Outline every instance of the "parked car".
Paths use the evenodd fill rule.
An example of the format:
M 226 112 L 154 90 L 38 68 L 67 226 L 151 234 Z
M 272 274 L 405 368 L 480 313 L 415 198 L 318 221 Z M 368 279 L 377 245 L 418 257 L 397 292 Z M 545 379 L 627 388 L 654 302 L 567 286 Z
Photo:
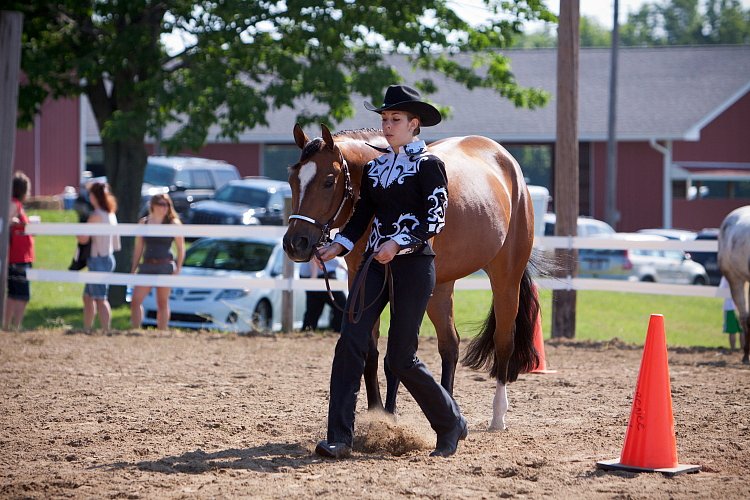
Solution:
M 694 240 L 698 234 L 694 231 L 679 229 L 655 228 L 649 228 L 647 229 L 641 229 L 637 231 L 637 233 L 644 234 L 659 235 L 671 240 L 688 241 Z
M 239 332 L 280 330 L 282 293 L 281 289 L 251 289 L 173 288 L 170 293 L 169 303 L 171 311 L 169 326 L 175 328 L 206 329 Z M 186 253 L 181 275 L 200 277 L 230 277 L 271 278 L 281 276 L 284 256 L 280 238 L 260 238 L 206 238 L 198 240 L 190 246 Z M 144 313 L 143 326 L 156 326 L 156 298 L 153 288 L 143 303 Z M 305 305 L 305 290 L 293 291 L 293 315 L 295 328 L 301 328 Z M 330 320 L 330 310 L 327 305 L 319 325 L 325 329 Z M 299 278 L 299 264 L 295 264 L 295 278 Z
M 185 215 L 191 203 L 212 198 L 216 190 L 230 181 L 240 179 L 239 172 L 235 166 L 223 161 L 194 157 L 170 156 L 148 156 L 141 192 L 141 197 L 139 215 L 143 216 L 147 214 L 149 200 L 153 195 L 168 193 L 172 199 L 176 210 L 184 222 Z M 107 182 L 106 176 L 94 177 L 87 170 L 82 177 L 80 183 L 80 199 L 87 200 L 86 185 L 91 182 Z
M 149 156 L 147 162 L 141 194 L 141 215 L 147 212 L 148 203 L 153 194 L 168 193 L 172 199 L 177 212 L 183 219 L 191 203 L 212 198 L 216 190 L 220 188 L 228 182 L 240 178 L 239 172 L 235 166 L 223 161 L 192 157 L 169 156 Z
M 709 277 L 709 284 L 713 286 L 718 286 L 721 279 L 721 273 L 718 264 L 717 252 L 697 252 L 690 252 L 693 260 L 703 265 Z M 707 228 L 698 232 L 695 240 L 717 240 L 718 238 L 719 228 Z
M 577 236 L 582 237 L 591 237 L 605 235 L 611 235 L 616 232 L 610 225 L 603 221 L 585 216 L 578 216 L 577 221 Z M 545 229 L 544 236 L 554 236 L 555 232 L 556 214 L 552 213 L 544 213 Z
M 185 219 L 186 223 L 197 224 L 275 225 L 284 225 L 284 197 L 291 197 L 291 189 L 288 182 L 261 178 L 247 178 L 229 182 L 219 189 L 211 200 L 200 201 L 192 204 Z
M 640 249 L 621 250 L 579 249 L 579 269 L 578 276 L 583 277 L 678 284 L 687 284 L 704 285 L 708 284 L 708 276 L 704 267 L 691 259 L 690 255 L 681 250 Z M 662 236 L 637 233 L 617 233 L 608 237 L 614 240 L 639 241 L 667 241 L 666 237 Z

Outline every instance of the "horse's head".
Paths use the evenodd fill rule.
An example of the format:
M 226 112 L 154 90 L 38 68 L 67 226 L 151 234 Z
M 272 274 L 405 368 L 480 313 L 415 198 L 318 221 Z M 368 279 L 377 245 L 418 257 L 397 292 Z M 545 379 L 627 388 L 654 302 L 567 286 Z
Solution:
M 328 237 L 328 231 L 338 223 L 344 223 L 338 219 L 348 215 L 343 209 L 347 202 L 353 202 L 353 197 L 350 173 L 343 155 L 326 126 L 322 125 L 322 138 L 309 139 L 298 123 L 293 131 L 296 144 L 302 150 L 300 160 L 289 169 L 289 181 L 292 191 L 293 216 L 290 216 L 288 229 L 283 239 L 283 247 L 290 259 L 298 262 L 307 261 L 311 258 L 313 250 L 322 240 Z

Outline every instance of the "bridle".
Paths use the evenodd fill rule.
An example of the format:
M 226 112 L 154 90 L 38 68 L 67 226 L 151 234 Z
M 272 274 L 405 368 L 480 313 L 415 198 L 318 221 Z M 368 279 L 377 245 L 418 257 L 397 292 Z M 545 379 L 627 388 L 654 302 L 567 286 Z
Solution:
M 339 307 L 334 300 L 327 273 L 324 278 L 328 294 L 334 307 L 348 314 L 348 318 L 351 323 L 358 323 L 364 311 L 374 305 L 387 286 L 389 286 L 390 301 L 393 308 L 393 284 L 389 265 L 385 264 L 385 277 L 381 290 L 370 304 L 365 304 L 364 291 L 364 281 L 367 274 L 367 270 L 375 255 L 371 253 L 363 264 L 357 279 L 352 286 L 349 311 Z M 313 254 L 322 263 L 318 249 L 321 244 L 331 241 L 330 236 L 330 231 L 334 222 L 338 218 L 347 202 L 354 199 L 354 195 L 349 166 L 345 159 L 341 156 L 342 171 L 344 175 L 344 193 L 340 205 L 332 217 L 324 225 L 313 218 L 300 214 L 291 214 L 287 220 L 301 220 L 311 224 L 321 230 L 321 237 L 313 247 Z M 354 310 L 359 302 L 359 311 Z
M 305 221 L 309 223 L 321 230 L 321 236 L 315 246 L 316 247 L 323 243 L 330 241 L 330 231 L 334 222 L 339 216 L 343 210 L 348 200 L 354 200 L 354 194 L 350 171 L 347 161 L 341 156 L 342 169 L 344 176 L 344 191 L 340 205 L 332 217 L 324 224 L 317 221 L 313 218 L 300 214 L 291 214 L 288 219 L 290 223 L 293 219 Z

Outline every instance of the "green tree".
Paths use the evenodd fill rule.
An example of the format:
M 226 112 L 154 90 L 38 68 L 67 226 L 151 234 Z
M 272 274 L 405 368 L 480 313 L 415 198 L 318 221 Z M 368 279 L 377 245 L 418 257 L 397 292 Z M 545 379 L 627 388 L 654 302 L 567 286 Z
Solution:
M 598 22 L 596 19 L 585 16 L 582 16 L 580 22 L 580 45 L 583 47 L 606 47 L 611 45 L 611 31 Z
M 583 47 L 605 47 L 610 45 L 611 41 L 611 32 L 594 18 L 586 16 L 581 16 L 579 29 L 580 37 L 580 45 Z M 513 39 L 513 48 L 535 48 L 556 47 L 557 43 L 557 39 L 555 31 L 556 25 L 549 23 L 534 31 L 525 33 Z
M 643 4 L 637 12 L 629 15 L 627 21 L 622 27 L 621 38 L 623 45 L 638 46 L 717 44 L 750 44 L 750 9 L 743 11 L 741 3 L 737 0 L 671 0 L 668 2 Z
M 119 203 L 119 219 L 128 222 L 136 221 L 147 154 L 144 141 L 147 136 L 156 137 L 165 124 L 176 123 L 181 126 L 175 134 L 162 140 L 168 151 L 201 147 L 212 125 L 218 125 L 222 136 L 233 140 L 244 129 L 266 124 L 266 115 L 284 107 L 293 107 L 298 97 L 315 103 L 298 113 L 301 123 L 322 122 L 332 125 L 354 114 L 350 97 L 354 92 L 378 101 L 386 85 L 401 78 L 383 57 L 390 52 L 401 53 L 416 67 L 440 73 L 471 88 L 489 88 L 518 105 L 532 108 L 543 105 L 549 97 L 541 90 L 522 88 L 516 83 L 508 61 L 500 52 L 520 32 L 523 20 L 554 20 L 542 0 L 483 0 L 494 18 L 477 27 L 470 26 L 451 9 L 449 0 L 367 0 L 287 0 L 283 3 L 242 0 L 40 0 L 33 2 L 8 0 L 7 8 L 25 13 L 21 66 L 27 78 L 21 85 L 19 101 L 20 124 L 28 124 L 47 95 L 56 98 L 85 94 L 89 98 L 101 133 L 105 170 Z M 162 35 L 179 32 L 186 41 L 184 49 L 168 54 Z M 433 81 L 427 78 L 416 85 L 428 94 L 436 89 Z M 473 55 L 462 64 L 450 55 L 468 51 Z M 117 265 L 127 267 L 128 254 Z
M 707 31 L 706 38 L 708 43 L 723 44 L 750 44 L 750 9 L 743 11 L 739 0 L 709 0 L 706 5 L 706 21 Z

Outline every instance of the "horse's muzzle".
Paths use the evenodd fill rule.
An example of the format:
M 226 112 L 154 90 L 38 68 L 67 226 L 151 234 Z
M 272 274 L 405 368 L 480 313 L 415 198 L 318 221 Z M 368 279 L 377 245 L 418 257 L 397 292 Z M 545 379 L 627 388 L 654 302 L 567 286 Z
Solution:
M 309 261 L 312 255 L 313 245 L 307 236 L 286 233 L 283 239 L 283 248 L 288 257 L 295 262 L 305 262 Z

